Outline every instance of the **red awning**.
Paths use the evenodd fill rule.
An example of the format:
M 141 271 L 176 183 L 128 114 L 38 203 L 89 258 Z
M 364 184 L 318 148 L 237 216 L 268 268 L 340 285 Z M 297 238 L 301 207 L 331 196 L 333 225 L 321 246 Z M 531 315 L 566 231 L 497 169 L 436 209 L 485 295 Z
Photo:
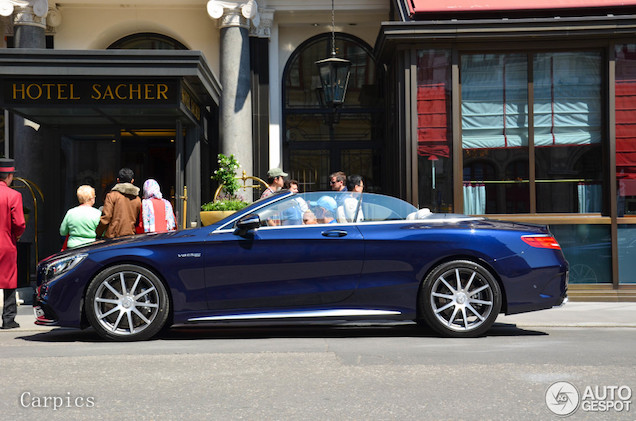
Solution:
M 439 0 L 435 1 L 427 0 L 407 0 L 411 15 L 418 13 L 461 12 L 495 11 L 498 10 L 525 10 L 548 9 L 591 8 L 600 7 L 632 6 L 636 5 L 636 0 L 524 0 Z

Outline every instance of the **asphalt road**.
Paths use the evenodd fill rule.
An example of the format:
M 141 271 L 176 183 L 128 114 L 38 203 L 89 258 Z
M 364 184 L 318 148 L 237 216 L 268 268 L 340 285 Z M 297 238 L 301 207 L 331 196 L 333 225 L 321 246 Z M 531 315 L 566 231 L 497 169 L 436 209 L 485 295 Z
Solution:
M 546 393 L 554 382 L 567 382 L 577 388 L 582 402 L 586 391 L 617 392 L 612 404 L 622 401 L 622 410 L 599 411 L 599 400 L 608 401 L 608 396 L 587 396 L 586 411 L 581 404 L 569 420 L 636 420 L 636 408 L 632 408 L 636 391 L 636 331 L 632 328 L 521 328 L 508 324 L 496 324 L 487 337 L 460 340 L 440 338 L 414 324 L 405 324 L 256 328 L 174 328 L 156 340 L 137 343 L 115 343 L 102 341 L 92 330 L 81 331 L 57 328 L 50 331 L 29 332 L 7 331 L 0 333 L 0 418 L 10 420 L 28 419 L 65 420 L 83 419 L 186 420 L 434 420 L 540 420 L 561 419 L 547 408 Z

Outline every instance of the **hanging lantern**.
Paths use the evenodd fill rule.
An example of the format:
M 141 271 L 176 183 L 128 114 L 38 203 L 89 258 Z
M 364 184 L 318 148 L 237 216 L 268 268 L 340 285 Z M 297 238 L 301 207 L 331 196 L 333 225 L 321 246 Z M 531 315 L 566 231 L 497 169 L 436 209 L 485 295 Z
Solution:
M 325 103 L 327 106 L 336 107 L 343 104 L 345 100 L 346 92 L 350 73 L 351 61 L 343 59 L 332 56 L 333 57 L 321 60 L 316 62 L 319 72 Z
M 351 61 L 336 57 L 335 40 L 335 17 L 334 0 L 332 0 L 332 32 L 331 43 L 332 50 L 331 57 L 317 61 L 316 62 L 318 69 L 321 83 L 322 93 L 325 105 L 332 108 L 338 107 L 344 103 L 350 74 Z

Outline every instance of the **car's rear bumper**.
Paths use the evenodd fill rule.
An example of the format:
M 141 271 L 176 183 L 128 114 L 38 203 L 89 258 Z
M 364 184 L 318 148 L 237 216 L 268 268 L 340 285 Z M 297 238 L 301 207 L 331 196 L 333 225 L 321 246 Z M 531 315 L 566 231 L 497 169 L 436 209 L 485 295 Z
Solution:
M 541 276 L 535 276 L 516 282 L 516 288 L 509 288 L 507 296 L 508 300 L 505 314 L 509 315 L 554 308 L 564 305 L 567 301 L 567 284 L 568 274 L 567 269 L 563 270 L 559 270 L 559 268 L 544 268 L 541 272 Z

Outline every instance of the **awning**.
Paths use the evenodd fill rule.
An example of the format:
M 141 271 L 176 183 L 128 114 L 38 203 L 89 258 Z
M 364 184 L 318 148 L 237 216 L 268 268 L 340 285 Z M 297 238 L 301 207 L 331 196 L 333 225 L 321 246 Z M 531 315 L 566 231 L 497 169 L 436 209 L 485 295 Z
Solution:
M 577 8 L 575 9 L 609 7 L 632 6 L 636 5 L 636 0 L 522 0 L 440 0 L 436 1 L 424 0 L 406 0 L 410 12 L 411 18 L 416 14 L 451 12 L 464 12 L 497 11 L 516 10 L 514 11 L 545 9 L 566 9 Z
M 207 106 L 218 106 L 221 93 L 220 85 L 199 51 L 135 50 L 57 50 L 35 49 L 1 49 L 0 54 L 0 107 L 14 112 L 36 123 L 60 126 L 113 125 L 125 127 L 157 126 L 158 121 L 173 126 L 176 119 L 197 124 Z

